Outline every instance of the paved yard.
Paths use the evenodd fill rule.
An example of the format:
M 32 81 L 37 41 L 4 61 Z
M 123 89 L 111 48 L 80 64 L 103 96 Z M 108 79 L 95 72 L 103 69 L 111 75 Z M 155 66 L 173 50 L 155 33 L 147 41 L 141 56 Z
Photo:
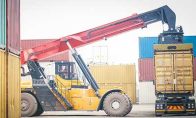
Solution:
M 97 118 L 100 117 L 109 117 L 102 111 L 98 111 L 100 112 L 94 111 L 68 111 L 64 112 L 60 111 L 61 112 L 54 111 L 50 111 L 52 112 L 45 112 L 41 115 L 43 116 L 35 117 L 33 118 L 70 118 L 68 117 L 76 118 L 97 117 Z M 154 112 L 154 105 L 152 104 L 147 104 L 143 105 L 134 105 L 132 110 L 126 117 L 155 117 Z M 196 116 L 170 116 L 173 118 L 177 118 L 179 117 L 184 118 L 182 117 L 191 118 L 196 118 Z M 165 117 L 170 117 L 168 116 L 167 116 Z

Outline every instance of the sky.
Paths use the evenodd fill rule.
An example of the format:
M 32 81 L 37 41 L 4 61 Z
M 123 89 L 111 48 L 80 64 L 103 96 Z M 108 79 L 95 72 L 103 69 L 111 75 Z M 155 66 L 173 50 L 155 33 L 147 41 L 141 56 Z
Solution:
M 130 16 L 135 13 L 142 13 L 151 10 L 155 9 L 164 5 L 167 5 L 176 13 L 177 19 L 176 25 L 182 25 L 184 30 L 185 35 L 196 35 L 195 29 L 196 27 L 195 19 L 196 19 L 195 9 L 196 1 L 194 0 L 21 0 L 21 39 L 52 39 L 61 37 L 79 32 L 101 25 L 117 20 Z M 147 26 L 147 28 L 134 30 L 109 38 L 105 42 L 105 40 L 94 43 L 77 49 L 86 62 L 88 63 L 93 60 L 97 52 L 98 52 L 95 47 L 103 46 L 101 47 L 107 47 L 107 49 L 102 51 L 103 55 L 107 56 L 107 62 L 110 64 L 129 64 L 134 63 L 137 65 L 139 54 L 138 37 L 143 37 L 158 36 L 163 30 L 163 25 L 159 22 Z

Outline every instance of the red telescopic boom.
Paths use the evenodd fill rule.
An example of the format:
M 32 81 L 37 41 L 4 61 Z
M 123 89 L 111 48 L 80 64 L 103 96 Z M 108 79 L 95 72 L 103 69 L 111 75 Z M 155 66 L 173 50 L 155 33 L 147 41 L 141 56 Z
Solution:
M 164 23 L 168 24 L 169 30 L 168 28 L 167 34 L 169 31 L 169 36 L 170 36 L 172 32 L 176 37 L 176 32 L 175 25 L 176 19 L 175 14 L 168 6 L 164 6 L 157 9 L 140 14 L 135 14 L 126 18 L 125 18 L 97 27 L 81 32 L 63 37 L 54 41 L 29 49 L 21 51 L 21 64 L 25 64 L 29 60 L 39 60 L 53 55 L 70 49 L 68 47 L 65 41 L 69 41 L 69 44 L 74 48 L 92 43 L 96 41 L 102 40 L 109 37 L 128 31 L 136 29 L 145 27 L 149 24 L 156 22 L 161 21 Z M 173 36 L 168 38 L 173 39 Z

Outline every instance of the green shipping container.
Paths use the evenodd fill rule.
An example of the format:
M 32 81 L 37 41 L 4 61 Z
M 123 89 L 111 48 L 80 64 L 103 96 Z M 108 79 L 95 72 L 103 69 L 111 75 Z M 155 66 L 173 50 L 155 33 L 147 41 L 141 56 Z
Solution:
M 5 49 L 6 45 L 6 0 L 0 0 L 0 47 L 1 49 Z

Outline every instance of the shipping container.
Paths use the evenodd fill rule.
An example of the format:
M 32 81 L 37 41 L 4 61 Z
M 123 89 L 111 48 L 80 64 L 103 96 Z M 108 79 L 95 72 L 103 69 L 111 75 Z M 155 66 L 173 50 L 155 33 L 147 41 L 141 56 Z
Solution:
M 132 65 L 90 65 L 90 67 L 89 68 L 93 76 L 99 84 L 100 83 L 129 83 L 133 84 L 131 83 L 136 83 L 136 73 L 135 66 L 134 64 Z
M 150 59 L 139 59 L 138 62 L 138 67 L 139 77 L 139 81 L 153 81 L 155 77 L 154 72 L 154 62 L 153 58 L 148 58 Z
M 136 103 L 136 74 L 135 65 L 90 65 L 90 67 L 89 68 L 93 76 L 100 87 L 102 89 L 106 89 L 106 90 L 118 88 L 123 90 L 131 99 L 133 103 Z
M 13 55 L 9 54 L 8 57 L 8 114 L 9 112 L 8 117 L 11 118 L 20 118 L 21 114 L 21 97 L 20 80 L 20 57 Z
M 158 37 L 139 37 L 139 58 L 153 58 L 154 53 L 153 49 L 153 45 L 158 43 Z M 186 43 L 192 43 L 193 45 L 194 57 L 196 57 L 196 36 L 184 36 L 183 38 L 183 42 Z
M 195 58 L 196 56 L 196 36 L 185 36 L 183 40 L 183 41 L 185 44 L 188 43 L 190 44 L 190 42 L 193 46 L 193 53 Z
M 7 110 L 6 104 L 7 100 L 6 102 L 7 99 L 6 94 L 6 87 L 7 89 L 6 83 L 7 79 L 6 78 L 6 67 L 7 69 L 6 62 L 6 55 L 5 51 L 1 50 L 0 51 L 0 118 L 6 118 L 6 108 Z
M 49 42 L 56 40 L 57 39 L 29 39 L 27 40 L 21 40 L 21 49 L 23 50 L 32 48 L 46 43 Z M 54 62 L 59 61 L 68 61 L 70 60 L 69 51 L 66 51 L 59 53 L 50 57 L 40 60 L 41 62 L 45 62 L 54 61 Z
M 0 113 L 0 118 L 20 118 L 20 104 L 21 106 L 20 99 L 21 98 L 20 96 L 21 92 L 20 87 L 20 57 L 12 54 L 8 54 L 8 53 L 1 50 L 0 53 L 0 68 L 1 66 L 0 75 Z
M 154 53 L 153 49 L 153 45 L 158 43 L 158 38 L 156 37 L 139 37 L 139 58 L 153 58 L 153 53 L 154 55 L 153 51 Z
M 157 93 L 167 94 L 168 93 L 188 93 L 192 95 L 194 94 L 194 89 L 193 70 L 193 61 L 192 48 L 192 44 L 168 44 L 160 45 L 156 44 L 158 45 L 154 45 L 155 52 L 154 59 L 156 82 L 155 86 L 156 92 Z
M 139 104 L 150 104 L 155 103 L 156 97 L 154 93 L 155 93 L 155 87 L 153 82 L 152 81 L 148 81 L 142 82 L 144 81 L 141 82 L 140 80 L 139 85 Z
M 8 118 L 20 118 L 21 112 L 20 113 L 21 109 L 21 102 L 20 104 L 21 100 L 21 96 L 20 81 L 21 80 L 20 77 L 20 57 L 12 54 L 10 54 L 12 53 L 8 54 L 8 80 L 7 78 L 8 84 Z
M 9 51 L 10 52 L 14 53 L 15 54 L 19 55 L 20 51 L 20 0 L 7 0 L 7 8 L 6 6 L 7 12 L 6 11 L 7 21 L 7 29 L 6 27 L 7 33 L 6 31 L 7 35 L 7 43 Z
M 0 47 L 1 49 L 5 49 L 6 45 L 6 0 L 0 0 Z
M 136 84 L 134 83 L 130 84 L 132 83 L 98 83 L 98 84 L 100 88 L 105 90 L 118 89 L 123 90 L 130 98 L 132 103 L 136 103 Z

